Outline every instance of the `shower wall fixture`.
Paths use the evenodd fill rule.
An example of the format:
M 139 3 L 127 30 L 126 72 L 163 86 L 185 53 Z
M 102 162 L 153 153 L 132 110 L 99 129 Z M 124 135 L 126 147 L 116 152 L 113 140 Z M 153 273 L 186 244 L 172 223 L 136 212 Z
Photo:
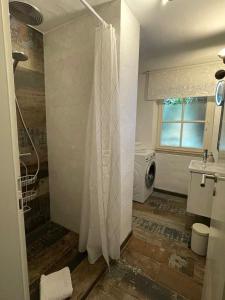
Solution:
M 37 26 L 41 24 L 43 21 L 43 16 L 40 11 L 36 6 L 20 1 L 10 1 L 9 4 L 9 8 L 10 16 L 12 16 L 16 18 L 19 21 L 27 25 Z
M 11 7 L 11 30 L 13 54 L 15 77 L 15 85 L 17 100 L 19 105 L 17 108 L 19 145 L 21 164 L 21 175 L 24 176 L 29 184 L 26 189 L 27 200 L 31 200 L 28 205 L 32 210 L 25 214 L 25 222 L 26 232 L 30 232 L 38 226 L 50 219 L 50 210 L 48 184 L 48 164 L 47 153 L 46 130 L 45 95 L 44 74 L 44 64 L 43 41 L 43 35 L 34 29 L 25 25 L 21 21 L 27 21 L 20 18 L 20 22 L 12 16 L 12 6 Z M 35 150 L 28 135 L 28 132 L 36 149 Z M 37 174 L 39 170 L 38 163 L 40 159 L 40 172 Z M 26 122 L 27 131 L 23 123 L 23 120 Z M 13 13 L 19 19 L 18 14 Z M 31 176 L 25 176 L 30 174 Z M 25 182 L 23 185 L 26 186 Z

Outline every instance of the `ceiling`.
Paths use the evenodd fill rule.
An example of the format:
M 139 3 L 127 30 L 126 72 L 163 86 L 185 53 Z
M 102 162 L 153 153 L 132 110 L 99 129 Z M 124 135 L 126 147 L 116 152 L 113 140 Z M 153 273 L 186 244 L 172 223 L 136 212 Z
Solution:
M 181 64 L 188 64 L 216 59 L 217 54 L 221 47 L 225 47 L 225 0 L 173 0 L 164 5 L 162 0 L 127 0 L 130 6 L 141 23 L 141 57 L 142 61 L 149 61 L 153 69 L 155 64 L 159 66 L 161 60 L 163 65 L 179 64 L 178 60 L 184 61 Z
M 178 58 L 183 59 L 185 64 L 203 61 L 211 60 L 216 57 L 217 53 L 225 43 L 225 0 L 178 0 L 168 1 L 167 5 L 162 5 L 165 0 L 125 0 L 141 24 L 141 61 L 148 61 L 150 65 L 155 65 L 157 60 L 164 64 L 174 61 L 175 64 Z M 37 28 L 44 33 L 61 24 L 72 19 L 74 15 L 81 11 L 84 7 L 79 0 L 27 0 L 27 2 L 36 5 L 42 12 L 44 16 L 44 23 Z M 92 6 L 112 1 L 110 0 L 87 0 Z
M 44 21 L 41 25 L 37 27 L 38 30 L 44 33 L 45 33 L 54 28 L 64 23 L 69 21 L 81 11 L 84 9 L 84 5 L 78 0 L 19 0 L 30 4 L 31 4 L 35 6 L 40 10 L 43 15 L 44 19 Z M 93 6 L 102 4 L 108 2 L 112 1 L 110 0 L 87 0 L 88 3 Z M 12 1 L 14 0 L 10 0 L 8 1 Z

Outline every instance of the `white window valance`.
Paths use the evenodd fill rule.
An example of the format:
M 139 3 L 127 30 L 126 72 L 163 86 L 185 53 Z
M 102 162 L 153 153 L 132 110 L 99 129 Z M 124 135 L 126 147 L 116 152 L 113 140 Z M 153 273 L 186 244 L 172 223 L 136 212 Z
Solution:
M 220 69 L 224 68 L 223 63 L 219 61 L 205 64 L 188 66 L 176 68 L 165 69 L 147 72 L 146 75 L 146 79 L 145 100 L 153 100 L 164 99 L 170 97 L 184 97 L 213 96 L 215 93 L 215 89 L 217 81 L 215 78 L 215 72 Z

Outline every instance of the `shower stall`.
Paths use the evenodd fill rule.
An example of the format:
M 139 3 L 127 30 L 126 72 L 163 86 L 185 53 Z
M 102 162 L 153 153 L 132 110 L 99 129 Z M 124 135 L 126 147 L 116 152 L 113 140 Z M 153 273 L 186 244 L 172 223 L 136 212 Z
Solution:
M 30 294 L 31 299 L 39 299 L 39 282 L 41 274 L 45 274 L 55 270 L 60 265 L 76 266 L 82 257 L 78 252 L 78 235 L 57 223 L 51 221 L 50 210 L 50 200 L 48 182 L 48 165 L 47 146 L 45 96 L 44 69 L 44 54 L 43 35 L 38 32 L 30 26 L 37 26 L 42 23 L 43 17 L 39 9 L 29 4 L 17 1 L 11 1 L 9 5 L 11 24 L 11 31 L 13 51 L 12 53 L 15 88 L 15 100 L 17 115 L 17 122 L 19 142 L 20 157 L 20 167 L 21 175 L 20 179 L 21 191 L 20 207 L 23 211 L 25 224 L 28 267 L 29 274 Z
M 17 121 L 21 178 L 22 199 L 20 204 L 24 214 L 31 299 L 38 299 L 40 275 L 55 271 L 59 266 L 68 265 L 72 271 L 85 256 L 78 251 L 79 232 L 80 228 L 85 159 L 84 154 L 88 115 L 93 86 L 94 62 L 96 58 L 94 53 L 95 37 L 95 31 L 99 24 L 106 22 L 113 25 L 117 41 L 118 71 L 120 85 L 119 96 L 120 130 L 120 140 L 122 200 L 120 212 L 122 217 L 120 227 L 120 244 L 124 241 L 131 232 L 131 227 L 133 183 L 133 159 L 135 133 L 139 44 L 139 24 L 123 0 L 105 1 L 96 8 L 98 18 L 86 10 L 77 11 L 76 5 L 74 15 L 69 14 L 67 20 L 51 22 L 46 19 L 48 7 L 40 0 L 22 2 L 16 1 L 9 1 L 12 45 L 12 52 L 15 87 L 15 102 L 17 113 Z M 83 0 L 81 2 L 93 12 L 95 12 L 87 2 Z M 54 8 L 54 1 L 48 3 Z
M 31 155 L 31 153 L 20 153 L 20 161 L 21 165 L 24 169 L 25 173 L 21 178 L 22 194 L 21 203 L 24 213 L 30 212 L 31 208 L 28 204 L 36 198 L 37 194 L 34 188 L 30 189 L 29 188 L 30 185 L 34 185 L 36 183 L 38 174 L 40 169 L 40 161 L 37 149 L 34 143 L 25 121 L 20 106 L 20 105 L 16 95 L 15 99 L 17 111 L 24 130 L 27 137 L 35 154 L 36 158 L 36 163 L 37 167 L 34 174 L 29 174 L 28 167 L 26 163 L 24 162 L 23 158 L 27 157 Z M 39 10 L 36 7 L 23 2 L 15 1 L 9 2 L 9 8 L 10 16 L 23 23 L 26 25 L 30 25 L 37 26 L 42 23 L 43 17 Z M 14 75 L 15 77 L 16 70 L 19 63 L 27 61 L 29 58 L 24 52 L 20 51 L 13 51 L 12 53 L 13 63 L 13 67 Z M 23 173 L 23 171 L 20 172 Z

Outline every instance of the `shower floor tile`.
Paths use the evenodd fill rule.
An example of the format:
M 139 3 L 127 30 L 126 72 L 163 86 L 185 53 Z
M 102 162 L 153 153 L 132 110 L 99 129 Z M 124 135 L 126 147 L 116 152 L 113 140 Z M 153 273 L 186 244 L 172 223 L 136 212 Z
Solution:
M 41 275 L 44 274 L 46 275 L 52 272 L 59 270 L 65 266 L 69 266 L 72 271 L 81 262 L 85 255 L 78 253 L 78 235 L 57 224 L 52 222 L 48 222 L 48 223 L 39 228 L 35 231 L 30 234 L 27 238 L 27 251 L 28 265 L 29 277 L 31 300 L 39 299 L 39 284 Z

